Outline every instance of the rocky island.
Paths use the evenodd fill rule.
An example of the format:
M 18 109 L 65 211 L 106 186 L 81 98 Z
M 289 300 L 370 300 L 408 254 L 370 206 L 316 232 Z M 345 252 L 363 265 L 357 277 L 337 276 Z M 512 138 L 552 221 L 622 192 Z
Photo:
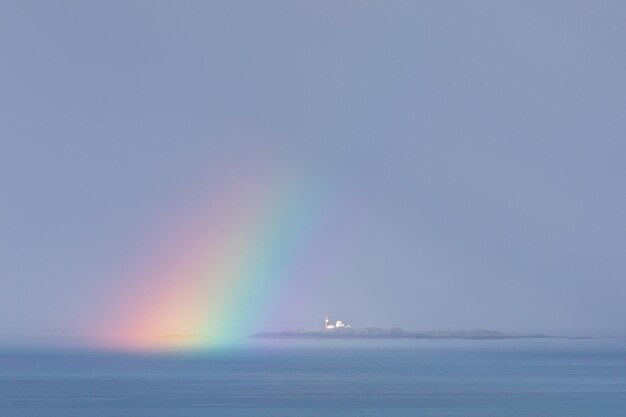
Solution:
M 491 330 L 434 331 L 407 331 L 397 327 L 386 329 L 374 327 L 354 328 L 340 320 L 332 323 L 326 315 L 323 328 L 319 329 L 297 330 L 274 332 L 270 332 L 255 334 L 249 337 L 260 339 L 463 339 L 486 340 L 511 339 L 534 338 L 547 338 L 552 337 L 542 334 L 509 333 Z
M 385 329 L 374 327 L 366 327 L 364 328 L 349 328 L 325 329 L 295 330 L 290 331 L 272 332 L 261 333 L 250 336 L 251 338 L 264 339 L 479 339 L 486 340 L 509 339 L 534 338 L 549 338 L 550 336 L 539 334 L 532 334 L 510 333 L 488 330 L 446 331 L 422 331 L 414 332 L 408 331 L 398 328 Z

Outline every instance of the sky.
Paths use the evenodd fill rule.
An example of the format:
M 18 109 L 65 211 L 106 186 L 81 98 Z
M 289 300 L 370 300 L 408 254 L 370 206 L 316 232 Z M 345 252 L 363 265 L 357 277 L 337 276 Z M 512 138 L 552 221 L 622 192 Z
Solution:
M 245 257 L 272 258 L 274 266 L 251 278 L 226 278 L 264 295 L 228 298 L 229 309 L 219 310 L 226 324 L 233 315 L 250 324 L 257 315 L 265 316 L 245 331 L 319 327 L 325 313 L 358 326 L 402 327 L 409 330 L 486 329 L 554 334 L 626 337 L 626 187 L 626 3 L 617 1 L 318 1 L 312 2 L 2 1 L 0 11 L 0 338 L 39 337 L 93 337 L 107 330 L 99 324 L 109 319 L 116 324 L 142 309 L 159 331 L 158 307 L 142 304 L 158 282 L 188 282 L 187 290 L 225 300 L 219 285 L 204 287 L 186 278 L 186 266 L 230 245 L 215 228 L 241 231 L 256 227 L 256 214 L 271 206 L 300 226 L 283 235 L 259 220 L 281 251 L 266 251 L 250 237 Z

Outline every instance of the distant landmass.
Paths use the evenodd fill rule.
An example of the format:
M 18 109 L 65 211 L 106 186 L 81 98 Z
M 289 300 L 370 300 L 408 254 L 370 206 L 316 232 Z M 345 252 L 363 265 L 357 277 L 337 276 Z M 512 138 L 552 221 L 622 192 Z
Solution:
M 445 331 L 421 331 L 417 332 L 407 331 L 397 327 L 389 329 L 385 329 L 374 327 L 357 328 L 343 327 L 343 328 L 299 330 L 284 331 L 278 332 L 270 332 L 255 334 L 249 337 L 260 339 L 471 339 L 486 340 L 509 339 L 538 338 L 550 338 L 554 336 L 540 334 L 511 333 L 489 330 Z

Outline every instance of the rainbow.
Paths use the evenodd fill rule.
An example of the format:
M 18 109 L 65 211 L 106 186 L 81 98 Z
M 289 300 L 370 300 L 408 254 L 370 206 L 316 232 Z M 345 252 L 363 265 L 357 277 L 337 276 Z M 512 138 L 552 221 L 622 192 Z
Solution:
M 216 177 L 222 181 L 209 194 L 206 205 L 185 220 L 175 236 L 166 237 L 167 244 L 128 274 L 124 288 L 109 300 L 102 328 L 108 339 L 123 347 L 196 346 L 215 345 L 263 328 L 272 317 L 272 309 L 276 300 L 287 296 L 283 291 L 306 264 L 307 247 L 314 241 L 317 227 L 323 216 L 327 188 L 296 170 L 288 171 L 236 170 Z

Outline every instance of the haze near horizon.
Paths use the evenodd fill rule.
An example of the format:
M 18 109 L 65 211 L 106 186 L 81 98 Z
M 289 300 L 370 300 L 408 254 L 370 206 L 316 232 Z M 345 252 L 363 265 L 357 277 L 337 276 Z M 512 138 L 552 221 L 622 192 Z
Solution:
M 619 2 L 362 2 L 50 2 L 19 2 L 0 4 L 0 48 L 4 57 L 0 72 L 0 231 L 0 339 L 28 337 L 94 337 L 106 334 L 242 334 L 319 326 L 326 313 L 357 326 L 401 327 L 408 330 L 486 329 L 571 336 L 625 336 L 626 199 L 623 184 L 626 173 L 626 53 L 626 4 Z

